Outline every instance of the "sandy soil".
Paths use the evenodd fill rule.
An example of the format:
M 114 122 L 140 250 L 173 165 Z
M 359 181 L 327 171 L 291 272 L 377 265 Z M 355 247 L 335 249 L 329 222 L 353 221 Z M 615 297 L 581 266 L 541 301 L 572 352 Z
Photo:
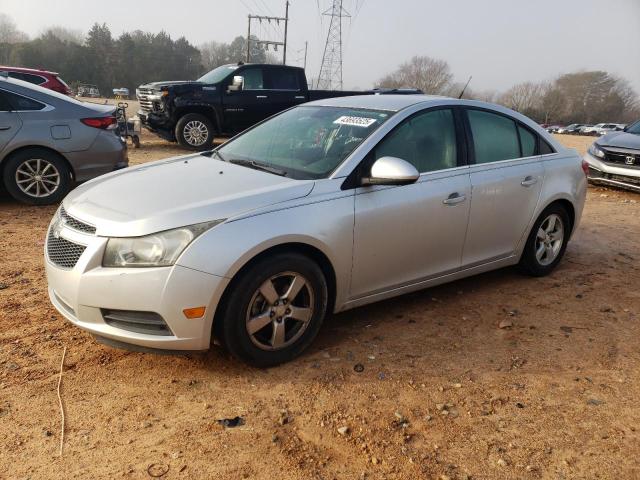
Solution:
M 164 356 L 124 352 L 99 345 L 89 335 L 70 325 L 51 307 L 46 294 L 42 255 L 44 232 L 55 207 L 33 208 L 0 198 L 0 479 L 39 478 L 150 478 L 292 479 L 635 478 L 640 477 L 640 384 L 638 239 L 640 228 L 640 195 L 591 188 L 581 225 L 560 267 L 549 278 L 525 278 L 508 268 L 344 313 L 329 319 L 309 353 L 288 365 L 262 371 L 237 363 L 216 347 L 206 354 Z M 141 150 L 130 150 L 132 164 L 179 153 L 180 149 L 145 135 Z M 66 413 L 64 455 L 59 458 L 60 420 L 56 389 L 63 347 L 67 348 L 62 389 Z M 225 429 L 216 420 L 242 416 L 245 425 Z M 558 137 L 583 151 L 593 139 Z

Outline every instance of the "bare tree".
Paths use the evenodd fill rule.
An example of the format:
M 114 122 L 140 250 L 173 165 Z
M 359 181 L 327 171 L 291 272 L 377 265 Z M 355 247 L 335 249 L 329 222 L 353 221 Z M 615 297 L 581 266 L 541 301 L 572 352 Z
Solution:
M 11 44 L 23 42 L 28 41 L 28 35 L 18 29 L 15 23 L 11 17 L 3 13 L 0 13 L 0 44 L 5 43 Z
M 442 94 L 447 92 L 451 85 L 453 78 L 449 65 L 446 61 L 424 56 L 414 56 L 411 60 L 400 65 L 396 71 L 383 77 L 377 82 L 377 86 L 387 88 L 417 88 L 428 94 Z
M 530 116 L 540 111 L 542 100 L 547 86 L 543 83 L 524 82 L 513 86 L 499 97 L 498 101 L 509 108 Z

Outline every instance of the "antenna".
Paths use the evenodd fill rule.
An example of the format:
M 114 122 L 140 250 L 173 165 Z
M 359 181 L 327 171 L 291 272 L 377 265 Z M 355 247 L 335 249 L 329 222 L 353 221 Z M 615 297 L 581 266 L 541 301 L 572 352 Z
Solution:
M 463 96 L 467 88 L 470 83 L 471 79 L 472 81 L 472 76 L 470 76 L 462 91 L 459 96 L 458 99 L 462 99 Z
M 344 9 L 342 0 L 332 0 L 332 7 L 322 14 L 332 17 L 331 18 L 320 71 L 317 82 L 317 89 L 337 89 L 342 90 L 343 86 L 342 71 L 342 19 L 350 17 L 350 14 Z

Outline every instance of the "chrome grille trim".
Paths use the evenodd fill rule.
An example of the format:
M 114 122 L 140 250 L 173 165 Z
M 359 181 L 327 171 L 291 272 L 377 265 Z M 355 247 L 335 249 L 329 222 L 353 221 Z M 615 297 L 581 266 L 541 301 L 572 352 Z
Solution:
M 87 223 L 81 221 L 71 216 L 65 211 L 64 207 L 60 206 L 60 217 L 65 225 L 72 229 L 80 232 L 94 235 L 96 232 L 96 227 Z
M 56 238 L 51 229 L 50 230 L 47 239 L 47 257 L 52 263 L 62 268 L 69 269 L 73 269 L 86 249 L 86 246 L 75 243 L 61 237 Z

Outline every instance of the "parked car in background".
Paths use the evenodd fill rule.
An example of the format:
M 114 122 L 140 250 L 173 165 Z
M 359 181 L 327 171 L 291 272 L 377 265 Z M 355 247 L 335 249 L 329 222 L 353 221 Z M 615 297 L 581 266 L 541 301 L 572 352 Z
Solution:
M 97 98 L 101 96 L 98 88 L 96 85 L 86 84 L 81 84 L 78 86 L 77 97 Z
M 546 128 L 547 132 L 552 133 L 557 133 L 559 129 L 563 128 L 562 126 L 556 125 L 552 125 Z
M 578 131 L 579 134 L 582 135 L 588 134 L 588 132 L 595 126 L 590 124 L 586 124 L 582 126 L 581 126 Z
M 609 123 L 607 124 L 602 124 L 601 126 L 597 126 L 592 130 L 592 134 L 599 135 L 604 135 L 610 132 L 618 131 L 622 130 L 619 125 L 620 124 Z
M 36 85 L 67 95 L 72 95 L 72 92 L 68 85 L 62 80 L 58 73 L 44 70 L 26 68 L 18 67 L 0 66 L 0 74 L 5 71 L 10 79 L 11 78 L 24 81 Z
M 0 173 L 5 189 L 16 199 L 25 203 L 42 205 L 59 202 L 69 191 L 75 182 L 81 182 L 128 165 L 126 145 L 115 132 L 116 120 L 114 106 L 83 103 L 65 95 L 22 81 L 0 76 Z
M 376 89 L 365 92 L 309 90 L 304 69 L 285 65 L 247 64 L 242 63 L 223 65 L 207 73 L 196 81 L 165 81 L 141 85 L 136 92 L 140 105 L 139 117 L 144 127 L 169 141 L 175 141 L 190 149 L 202 150 L 211 147 L 215 135 L 234 135 L 275 114 L 293 106 L 313 100 L 334 97 L 380 93 L 422 93 L 413 89 Z
M 579 130 L 583 125 L 584 124 L 571 124 L 571 125 L 564 127 L 559 128 L 556 133 L 563 134 L 572 134 L 578 132 Z
M 584 157 L 589 166 L 588 179 L 593 183 L 620 187 L 640 193 L 640 120 L 628 126 L 622 131 L 610 132 L 594 142 Z
M 110 345 L 173 350 L 207 350 L 214 336 L 235 356 L 257 366 L 267 367 L 293 359 L 311 345 L 326 315 L 516 263 L 527 275 L 548 275 L 560 262 L 568 242 L 579 223 L 586 195 L 586 177 L 577 152 L 564 147 L 529 118 L 503 107 L 475 101 L 416 95 L 372 95 L 326 99 L 297 106 L 251 128 L 213 151 L 146 164 L 104 176 L 77 188 L 66 198 L 51 222 L 45 248 L 49 298 L 64 317 Z

